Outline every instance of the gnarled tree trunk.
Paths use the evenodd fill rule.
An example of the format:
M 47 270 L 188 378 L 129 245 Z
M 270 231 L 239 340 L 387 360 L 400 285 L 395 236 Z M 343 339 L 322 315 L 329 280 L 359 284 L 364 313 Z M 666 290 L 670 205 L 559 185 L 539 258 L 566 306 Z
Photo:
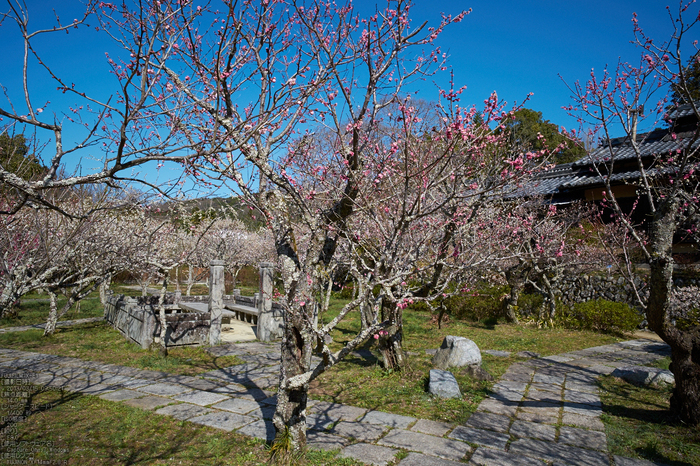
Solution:
M 700 424 L 700 326 L 684 332 L 670 322 L 668 313 L 672 286 L 673 265 L 672 250 L 673 238 L 677 225 L 676 216 L 678 209 L 678 200 L 668 197 L 664 202 L 660 203 L 652 222 L 650 234 L 650 248 L 652 252 L 652 259 L 650 263 L 650 293 L 647 305 L 647 316 L 649 327 L 672 347 L 672 362 L 670 368 L 674 375 L 676 384 L 671 399 L 670 409 L 672 414 L 685 424 L 696 425 Z
M 510 293 L 504 297 L 502 305 L 503 307 L 503 313 L 508 323 L 519 324 L 516 311 L 517 309 L 517 304 L 521 293 L 525 285 L 527 276 L 529 269 L 527 269 L 521 264 L 519 264 L 506 270 L 505 274 L 506 280 L 510 287 Z
M 306 411 L 308 399 L 308 382 L 299 387 L 289 387 L 286 382 L 292 377 L 306 373 L 310 370 L 312 342 L 303 322 L 298 313 L 285 312 L 285 334 L 281 346 L 281 360 L 280 387 L 277 394 L 277 407 L 273 419 L 276 432 L 275 444 L 280 452 L 288 452 L 303 451 L 306 447 Z
M 50 289 L 48 290 L 50 306 L 49 313 L 45 327 L 43 336 L 49 336 L 53 334 L 55 330 L 57 324 L 58 316 L 57 301 L 57 297 L 56 292 Z
M 402 310 L 393 302 L 388 302 L 385 300 L 382 304 L 382 320 L 390 323 L 386 329 L 387 334 L 380 337 L 379 340 L 380 350 L 383 356 L 385 369 L 396 370 L 402 370 L 406 363 L 406 357 L 402 347 L 403 330 L 402 319 Z

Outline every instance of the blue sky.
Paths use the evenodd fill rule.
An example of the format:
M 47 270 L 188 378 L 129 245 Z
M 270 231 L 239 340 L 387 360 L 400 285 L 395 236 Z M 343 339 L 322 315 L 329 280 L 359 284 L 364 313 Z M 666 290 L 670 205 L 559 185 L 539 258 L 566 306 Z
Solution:
M 439 22 L 441 12 L 455 14 L 472 7 L 472 12 L 462 23 L 450 26 L 437 42 L 450 55 L 450 64 L 454 71 L 456 86 L 467 85 L 461 104 L 477 104 L 477 109 L 493 90 L 510 103 L 523 101 L 530 92 L 534 94 L 525 106 L 542 112 L 545 119 L 567 128 L 577 128 L 577 124 L 561 107 L 570 104 L 570 93 L 560 76 L 572 85 L 577 79 L 585 83 L 592 68 L 600 72 L 605 65 L 615 66 L 618 60 L 637 62 L 641 50 L 630 43 L 633 38 L 631 21 L 634 11 L 638 14 L 640 24 L 649 35 L 657 40 L 666 40 L 671 30 L 671 24 L 663 2 L 647 0 L 529 1 L 416 0 L 412 16 L 416 24 L 426 20 L 433 26 Z M 87 92 L 102 98 L 107 98 L 111 77 L 107 73 L 104 42 L 97 40 L 94 33 L 85 31 L 60 37 L 61 43 L 48 36 L 40 45 L 40 51 L 50 64 Z M 0 29 L 0 40 L 3 62 L 0 72 L 0 82 L 17 105 L 21 106 L 21 82 L 18 75 L 21 64 L 21 44 L 16 38 L 16 27 L 5 20 Z M 69 22 L 81 12 L 80 4 L 73 0 L 27 0 L 34 27 L 43 27 L 53 24 L 53 8 L 57 10 L 64 22 Z M 67 103 L 64 96 L 55 92 L 56 85 L 45 78 L 33 78 L 29 85 L 36 104 L 49 100 L 58 109 L 75 102 L 74 97 Z M 425 83 L 425 92 L 421 92 L 423 99 L 435 95 L 433 83 Z M 375 0 L 360 0 L 358 4 L 369 11 L 374 10 Z M 67 142 L 77 138 L 72 133 L 66 133 Z M 88 171 L 90 162 L 84 158 L 83 167 Z M 7 107 L 7 100 L 2 96 L 1 108 Z M 6 3 L 0 10 L 7 11 Z
M 529 92 L 534 94 L 525 106 L 542 112 L 544 118 L 567 128 L 577 127 L 577 123 L 561 107 L 571 103 L 570 94 L 562 78 L 571 85 L 578 80 L 584 82 L 589 78 L 591 69 L 601 71 L 607 64 L 614 69 L 619 59 L 637 64 L 641 50 L 630 43 L 633 38 L 632 18 L 635 11 L 643 29 L 656 39 L 667 39 L 671 30 L 671 24 L 663 2 L 646 0 L 578 1 L 468 1 L 449 0 L 439 2 L 440 7 L 450 12 L 470 5 L 472 12 L 463 22 L 449 29 L 441 39 L 440 45 L 448 50 L 455 73 L 455 82 L 468 85 L 463 101 L 479 103 L 494 89 L 501 98 L 511 103 L 515 101 L 522 102 Z M 421 17 L 429 17 L 432 12 L 431 2 L 418 2 L 418 12 Z

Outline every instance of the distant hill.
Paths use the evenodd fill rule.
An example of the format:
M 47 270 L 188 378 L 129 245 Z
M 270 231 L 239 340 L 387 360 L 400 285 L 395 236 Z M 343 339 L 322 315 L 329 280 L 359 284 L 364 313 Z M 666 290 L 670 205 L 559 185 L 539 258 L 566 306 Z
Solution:
M 175 201 L 165 202 L 160 205 L 161 213 L 166 214 L 170 211 L 170 206 L 175 202 L 185 207 L 186 210 L 192 214 L 199 212 L 205 213 L 210 211 L 212 216 L 218 217 L 231 216 L 240 219 L 246 226 L 250 230 L 255 230 L 264 226 L 260 214 L 256 210 L 252 210 L 247 206 L 242 204 L 240 198 L 236 197 L 224 198 L 218 197 L 216 198 L 199 198 L 180 201 Z

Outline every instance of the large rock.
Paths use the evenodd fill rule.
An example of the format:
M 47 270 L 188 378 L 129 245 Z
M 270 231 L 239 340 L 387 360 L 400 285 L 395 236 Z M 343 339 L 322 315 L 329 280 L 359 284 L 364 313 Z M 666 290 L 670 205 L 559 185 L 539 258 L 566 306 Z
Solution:
M 429 376 L 429 392 L 434 395 L 443 398 L 457 398 L 461 399 L 462 395 L 457 382 L 454 376 L 451 372 L 443 370 L 431 369 Z
M 492 381 L 494 380 L 493 376 L 486 371 L 482 367 L 474 365 L 469 365 L 462 369 L 459 373 L 465 375 L 469 376 L 470 378 L 482 381 Z
M 641 366 L 625 366 L 623 367 L 617 368 L 612 372 L 612 376 L 621 378 L 626 381 L 633 384 L 643 386 L 655 385 L 658 386 L 664 386 L 673 385 L 675 382 L 673 374 L 671 371 L 651 367 Z
M 471 365 L 480 366 L 482 358 L 480 350 L 474 342 L 464 337 L 454 336 L 446 336 L 440 348 L 432 359 L 433 366 L 443 370 L 452 367 L 461 367 Z

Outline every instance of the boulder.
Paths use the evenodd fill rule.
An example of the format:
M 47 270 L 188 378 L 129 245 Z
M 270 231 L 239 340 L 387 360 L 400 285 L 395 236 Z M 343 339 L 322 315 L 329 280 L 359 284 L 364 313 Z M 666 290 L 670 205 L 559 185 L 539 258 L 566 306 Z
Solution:
M 432 359 L 433 365 L 440 369 L 446 369 L 449 367 L 461 367 L 471 365 L 481 366 L 481 352 L 474 342 L 464 337 L 454 336 L 446 336 L 440 348 Z
M 612 376 L 621 378 L 626 381 L 633 384 L 643 386 L 655 385 L 658 386 L 664 386 L 673 385 L 675 381 L 673 374 L 671 371 L 651 367 L 641 366 L 625 366 L 623 367 L 617 368 L 612 372 Z
M 457 382 L 453 374 L 448 371 L 435 369 L 431 369 L 429 375 L 429 393 L 442 398 L 456 398 L 461 399 L 462 395 Z
M 463 368 L 459 373 L 465 375 L 473 379 L 481 381 L 493 381 L 494 377 L 481 367 L 475 365 L 471 365 Z

